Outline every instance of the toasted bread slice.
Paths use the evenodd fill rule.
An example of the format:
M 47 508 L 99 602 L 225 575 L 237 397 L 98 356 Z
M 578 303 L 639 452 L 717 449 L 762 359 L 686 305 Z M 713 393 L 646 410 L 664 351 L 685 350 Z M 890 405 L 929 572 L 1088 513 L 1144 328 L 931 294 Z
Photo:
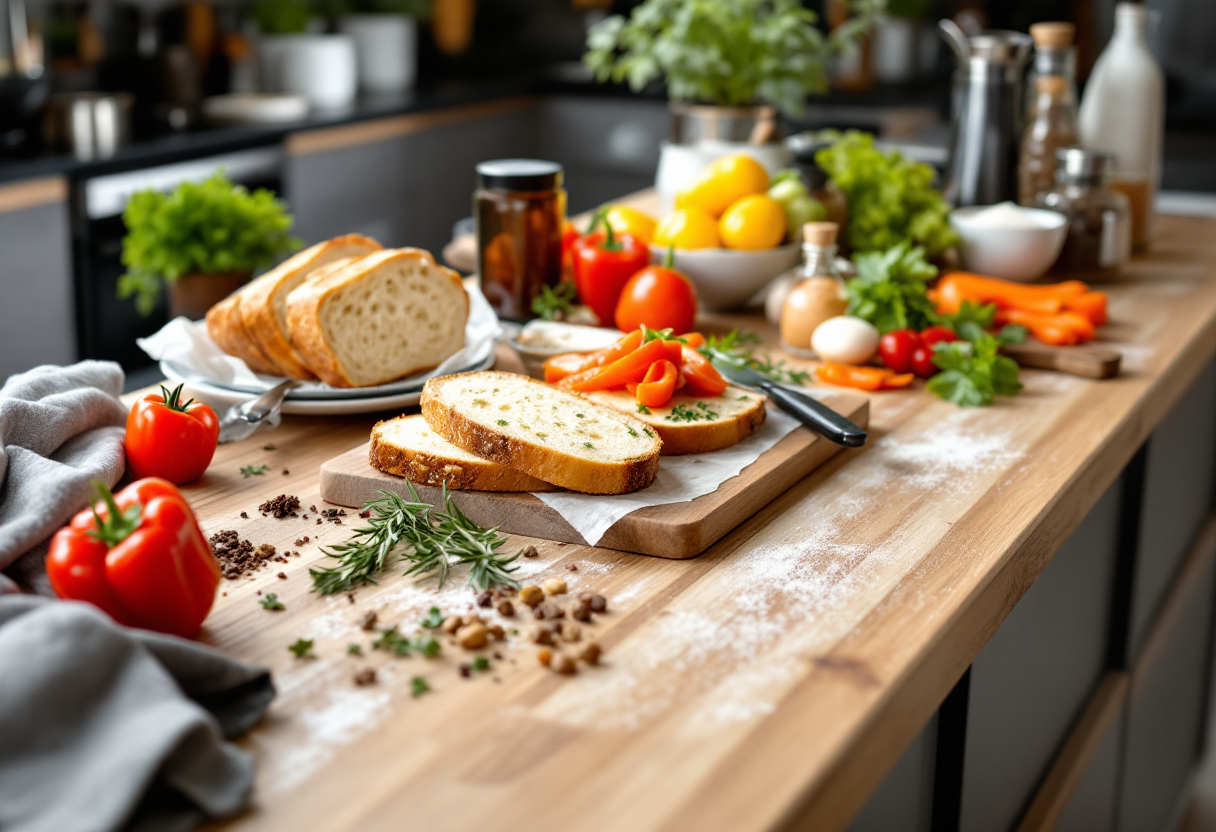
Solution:
M 444 485 L 451 490 L 472 490 L 500 492 L 556 491 L 557 487 L 521 472 L 473 455 L 451 444 L 430 429 L 422 415 L 411 415 L 377 423 L 372 431 L 369 455 L 371 465 L 381 471 L 405 478 L 415 483 L 437 487 Z
M 490 371 L 444 376 L 427 381 L 421 397 L 422 412 L 430 428 L 449 442 L 470 453 L 573 491 L 596 494 L 617 494 L 635 491 L 651 485 L 657 473 L 662 442 L 656 432 L 629 415 L 590 402 L 573 394 L 520 375 Z
M 239 311 L 246 328 L 265 354 L 290 377 L 307 381 L 317 376 L 291 342 L 287 322 L 287 298 L 291 291 L 301 284 L 312 271 L 334 261 L 363 255 L 382 250 L 382 246 L 376 241 L 361 235 L 351 234 L 320 243 L 293 256 L 269 272 L 256 279 L 243 290 Z
M 463 347 L 470 303 L 458 273 L 437 264 L 429 253 L 418 249 L 397 249 L 378 252 L 361 258 L 314 281 L 305 281 L 288 298 L 288 321 L 292 339 L 307 362 L 322 380 L 335 387 L 377 386 L 437 366 Z
M 220 348 L 229 354 L 241 359 L 254 373 L 279 376 L 283 375 L 283 371 L 266 356 L 247 330 L 240 315 L 239 308 L 242 298 L 240 289 L 209 309 L 206 316 L 206 325 L 208 333 Z
M 667 405 L 661 408 L 649 408 L 649 413 L 640 413 L 635 398 L 625 390 L 601 391 L 583 394 L 589 400 L 631 415 L 654 428 L 663 440 L 662 454 L 667 455 L 697 454 L 719 450 L 732 446 L 756 431 L 766 418 L 766 396 L 732 385 L 716 397 L 695 397 L 677 393 Z

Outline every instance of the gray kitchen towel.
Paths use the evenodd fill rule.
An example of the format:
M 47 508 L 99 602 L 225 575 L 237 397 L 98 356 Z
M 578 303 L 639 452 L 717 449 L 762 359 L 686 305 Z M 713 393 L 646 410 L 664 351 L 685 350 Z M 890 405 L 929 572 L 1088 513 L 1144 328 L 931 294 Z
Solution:
M 45 599 L 27 595 L 0 595 L 0 830 L 11 832 L 172 832 L 190 829 L 205 819 L 228 817 L 245 807 L 253 785 L 253 760 L 226 740 L 246 731 L 262 717 L 275 693 L 267 670 L 237 663 L 212 649 L 186 640 L 119 626 L 88 604 Z
M 124 375 L 117 363 L 87 361 L 66 367 L 42 366 L 10 377 L 0 389 L 0 571 L 12 565 L 17 558 L 39 545 L 70 520 L 71 516 L 89 504 L 92 494 L 91 480 L 99 479 L 112 486 L 119 481 L 125 467 L 123 440 L 127 409 L 119 400 Z M 36 565 L 20 572 L 41 575 L 41 557 Z

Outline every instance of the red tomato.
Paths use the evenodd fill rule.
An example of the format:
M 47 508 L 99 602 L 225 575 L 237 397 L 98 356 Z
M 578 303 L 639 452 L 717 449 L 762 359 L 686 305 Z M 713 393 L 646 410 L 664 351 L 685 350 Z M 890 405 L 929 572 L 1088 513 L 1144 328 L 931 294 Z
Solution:
M 162 386 L 162 394 L 150 394 L 137 401 L 129 413 L 125 439 L 125 446 L 129 472 L 135 478 L 158 477 L 178 485 L 192 482 L 201 477 L 212 459 L 218 442 L 219 420 L 214 410 L 206 404 L 190 400 L 183 404 L 180 400 L 183 385 L 171 391 Z
M 916 348 L 922 344 L 918 333 L 910 329 L 903 329 L 890 332 L 882 336 L 879 343 L 879 354 L 881 359 L 886 366 L 897 373 L 906 373 L 911 371 L 912 363 L 912 355 Z
M 943 326 L 930 326 L 920 332 L 919 336 L 921 344 L 931 350 L 937 343 L 944 342 L 953 342 L 958 340 L 958 335 L 952 330 Z
M 652 265 L 634 275 L 625 286 L 615 309 L 615 323 L 618 329 L 628 332 L 643 326 L 656 330 L 671 329 L 678 334 L 692 330 L 697 312 L 696 296 L 690 281 L 683 274 L 664 266 Z
M 939 368 L 932 362 L 933 348 L 923 345 L 918 347 L 912 352 L 911 363 L 911 371 L 918 377 L 924 379 L 929 378 L 939 372 Z

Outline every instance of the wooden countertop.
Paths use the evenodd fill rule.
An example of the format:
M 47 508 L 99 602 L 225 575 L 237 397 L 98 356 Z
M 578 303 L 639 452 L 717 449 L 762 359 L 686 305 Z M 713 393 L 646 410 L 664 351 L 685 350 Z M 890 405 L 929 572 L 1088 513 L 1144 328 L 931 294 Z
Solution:
M 781 827 L 826 830 L 843 828 L 1053 555 L 1216 350 L 1216 221 L 1164 218 L 1151 254 L 1137 260 L 1110 290 L 1112 321 L 1101 334 L 1124 352 L 1123 376 L 1103 382 L 1025 370 L 1023 394 L 986 409 L 960 410 L 918 390 L 877 394 L 872 399 L 871 444 L 836 458 L 693 561 L 672 561 L 520 538 L 509 545 L 537 543 L 541 558 L 525 563 L 529 580 L 555 575 L 608 596 L 611 612 L 588 628 L 606 649 L 604 665 L 566 679 L 541 668 L 523 640 L 502 650 L 491 671 L 459 678 L 463 650 L 451 646 L 437 659 L 386 657 L 356 623 L 367 609 L 409 631 L 433 604 L 458 612 L 473 600 L 468 589 L 416 586 L 391 568 L 379 585 L 329 599 L 310 593 L 307 568 L 323 562 L 315 544 L 343 541 L 352 526 L 260 517 L 256 505 L 282 492 L 316 505 L 319 463 L 364 441 L 375 417 L 288 418 L 279 429 L 221 449 L 205 479 L 189 491 L 206 532 L 236 528 L 244 538 L 303 553 L 245 580 L 227 581 L 202 638 L 237 658 L 272 667 L 280 694 L 267 720 L 243 741 L 259 761 L 256 809 L 224 828 L 333 830 L 428 829 L 764 830 Z M 295 660 L 286 646 L 300 637 L 315 639 L 315 659 Z M 287 609 L 273 614 L 257 605 L 256 591 L 275 591 Z M 378 684 L 356 688 L 352 676 L 367 664 L 380 668 Z M 264 462 L 272 467 L 265 476 L 242 478 L 239 467 Z M 761 328 L 759 319 L 716 317 L 711 323 Z M 409 681 L 424 675 L 433 691 L 412 699 Z M 346 655 L 351 642 L 362 643 L 365 659 Z

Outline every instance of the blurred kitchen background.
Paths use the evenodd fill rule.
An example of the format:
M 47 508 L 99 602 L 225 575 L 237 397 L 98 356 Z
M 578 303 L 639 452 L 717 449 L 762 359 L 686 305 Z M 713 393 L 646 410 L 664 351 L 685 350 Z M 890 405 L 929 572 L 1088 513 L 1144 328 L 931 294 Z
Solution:
M 654 183 L 661 142 L 673 132 L 664 90 L 595 84 L 580 63 L 588 25 L 637 4 L 623 0 L 140 0 L 0 0 L 0 357 L 0 379 L 36 364 L 99 358 L 121 361 L 134 388 L 160 377 L 133 340 L 160 328 L 169 313 L 163 299 L 150 317 L 138 315 L 131 300 L 117 300 L 123 209 L 131 192 L 200 179 L 220 167 L 238 183 L 270 188 L 284 199 L 295 217 L 294 234 L 309 243 L 346 232 L 365 232 L 389 246 L 417 245 L 439 253 L 469 210 L 476 161 L 522 155 L 558 161 L 565 167 L 571 214 Z M 890 17 L 855 56 L 835 68 L 831 93 L 811 100 L 803 116 L 780 126 L 786 136 L 825 127 L 866 129 L 920 160 L 945 163 L 953 60 L 936 27 L 938 18 L 952 17 L 965 27 L 1025 30 L 1037 20 L 1069 20 L 1077 26 L 1077 79 L 1081 86 L 1114 27 L 1114 0 L 1022 0 L 1018 2 L 890 0 Z M 1210 0 L 1154 0 L 1150 41 L 1168 81 L 1162 190 L 1216 193 L 1216 2 Z M 807 0 L 825 28 L 843 17 L 836 0 Z

